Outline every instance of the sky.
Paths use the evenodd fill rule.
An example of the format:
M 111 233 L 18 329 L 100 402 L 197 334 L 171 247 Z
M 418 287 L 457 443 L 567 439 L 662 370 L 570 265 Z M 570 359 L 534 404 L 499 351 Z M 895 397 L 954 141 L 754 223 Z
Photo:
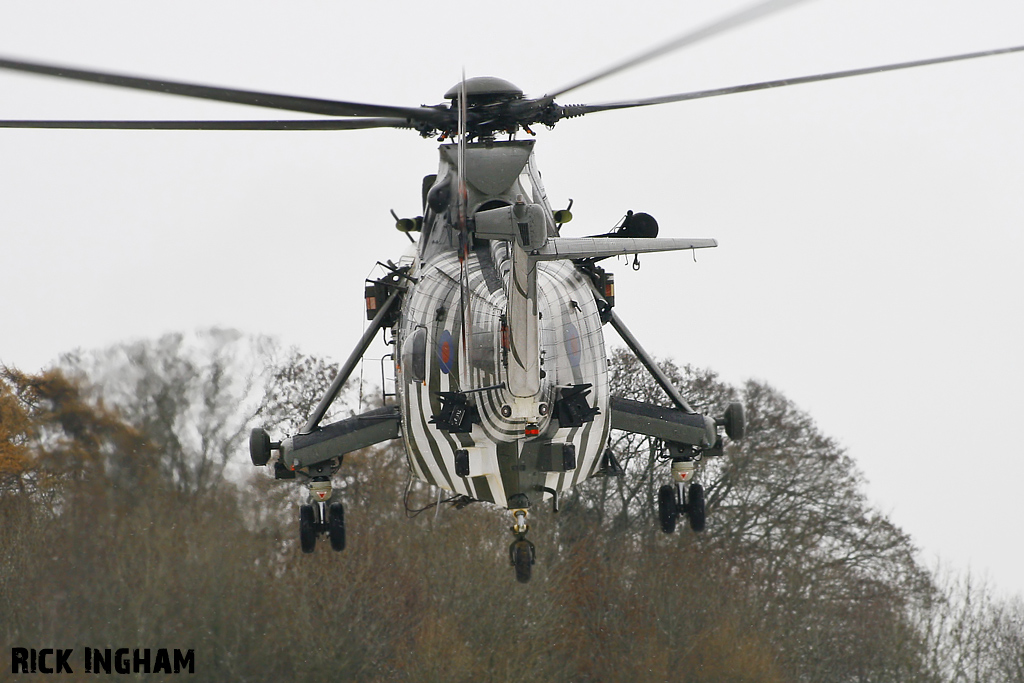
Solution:
M 640 272 L 616 265 L 618 314 L 653 354 L 717 371 L 726 382 L 764 381 L 781 390 L 856 458 L 870 500 L 913 536 L 927 565 L 940 561 L 987 577 L 1002 591 L 1024 593 L 1024 551 L 1017 519 L 1024 460 L 1019 428 L 1024 409 L 1021 251 L 1024 247 L 1024 53 L 886 74 L 588 116 L 537 131 L 536 154 L 551 202 L 560 209 L 572 198 L 574 220 L 563 233 L 575 237 L 609 230 L 628 209 L 656 216 L 663 236 L 718 238 L 717 250 L 644 256 Z M 343 360 L 363 330 L 362 285 L 377 260 L 396 259 L 409 244 L 389 215 L 417 216 L 421 178 L 437 169 L 437 144 L 410 131 L 260 132 L 51 131 L 0 130 L 0 361 L 33 371 L 65 352 L 215 325 L 272 335 L 307 352 Z M 502 76 L 536 97 L 748 4 L 696 1 L 619 3 L 554 0 L 535 6 L 480 1 L 360 3 L 313 1 L 94 2 L 5 0 L 0 6 L 0 56 L 254 90 L 395 105 L 436 104 L 462 74 Z M 645 97 L 1024 44 L 1024 5 L 1013 0 L 813 0 L 566 95 L 563 105 Z M 271 111 L 0 72 L 0 118 L 289 118 Z

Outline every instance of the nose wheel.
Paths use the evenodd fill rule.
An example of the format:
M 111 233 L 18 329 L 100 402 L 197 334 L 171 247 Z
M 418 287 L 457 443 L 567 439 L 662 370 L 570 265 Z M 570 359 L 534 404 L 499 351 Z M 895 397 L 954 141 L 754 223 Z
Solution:
M 535 563 L 536 553 L 534 544 L 525 538 L 530 526 L 526 522 L 527 513 L 525 509 L 512 510 L 515 521 L 511 529 L 515 539 L 509 548 L 510 563 L 514 567 L 517 581 L 521 583 L 529 583 L 532 573 L 532 567 Z

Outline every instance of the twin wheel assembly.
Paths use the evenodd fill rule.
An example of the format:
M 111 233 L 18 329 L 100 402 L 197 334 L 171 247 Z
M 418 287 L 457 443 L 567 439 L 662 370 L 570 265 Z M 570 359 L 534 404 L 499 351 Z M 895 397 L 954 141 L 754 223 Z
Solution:
M 705 503 L 703 487 L 697 483 L 688 483 L 694 475 L 694 462 L 690 460 L 673 462 L 672 470 L 675 483 L 663 485 L 659 490 L 658 501 L 659 518 L 662 530 L 666 533 L 674 532 L 679 515 L 686 515 L 694 532 L 702 532 L 705 527 Z
M 705 527 L 705 510 L 703 486 L 695 483 L 690 485 L 688 493 L 684 495 L 682 485 L 675 485 L 667 484 L 661 487 L 658 500 L 659 516 L 662 530 L 666 533 L 672 533 L 675 529 L 678 517 L 683 513 L 688 517 L 691 528 L 696 532 L 702 532 Z
M 330 478 L 320 476 L 313 479 L 309 485 L 310 499 L 314 502 L 300 506 L 299 524 L 301 549 L 305 554 L 314 552 L 318 535 L 327 533 L 333 551 L 342 551 L 345 547 L 345 530 L 344 507 L 341 502 L 327 503 L 332 494 Z
M 327 506 L 320 504 L 313 505 L 309 504 L 300 506 L 300 517 L 299 521 L 301 550 L 305 553 L 310 553 L 314 552 L 318 534 L 326 533 L 329 537 L 332 550 L 341 551 L 345 549 L 345 532 L 344 509 L 343 504 L 338 501 Z

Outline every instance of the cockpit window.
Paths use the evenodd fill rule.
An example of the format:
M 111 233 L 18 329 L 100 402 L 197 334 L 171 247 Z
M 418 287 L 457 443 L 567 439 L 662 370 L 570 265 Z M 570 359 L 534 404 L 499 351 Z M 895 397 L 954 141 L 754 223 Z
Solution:
M 511 206 L 510 202 L 503 200 L 491 200 L 482 204 L 476 211 L 478 213 L 484 211 Z
M 407 381 L 422 382 L 426 380 L 425 362 L 426 358 L 426 336 L 427 332 L 425 328 L 419 327 L 413 331 L 405 341 L 402 348 L 402 369 L 406 377 Z

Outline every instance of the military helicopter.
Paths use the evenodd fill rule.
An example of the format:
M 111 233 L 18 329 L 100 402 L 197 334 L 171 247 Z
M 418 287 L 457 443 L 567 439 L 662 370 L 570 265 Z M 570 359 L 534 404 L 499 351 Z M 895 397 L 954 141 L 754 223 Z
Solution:
M 557 507 L 559 494 L 593 475 L 613 475 L 620 470 L 607 445 L 610 428 L 640 433 L 664 441 L 672 457 L 672 480 L 658 490 L 660 528 L 671 534 L 682 515 L 696 532 L 704 528 L 703 488 L 693 478 L 700 459 L 721 455 L 724 439 L 744 436 L 743 407 L 733 403 L 722 416 L 699 415 L 661 372 L 615 311 L 614 276 L 598 264 L 611 256 L 715 247 L 713 239 L 658 238 L 658 221 L 645 213 L 632 213 L 611 233 L 582 238 L 561 237 L 561 227 L 571 219 L 571 208 L 555 211 L 547 199 L 534 153 L 531 127 L 604 111 L 653 105 L 980 57 L 1024 50 L 1018 47 L 658 97 L 600 104 L 560 105 L 555 100 L 570 91 L 796 3 L 772 0 L 706 26 L 539 98 L 530 98 L 508 81 L 491 77 L 464 78 L 445 94 L 446 104 L 402 107 L 314 99 L 154 80 L 0 58 L 2 68 L 131 88 L 331 116 L 319 121 L 5 121 L 0 127 L 267 130 L 293 129 L 338 130 L 384 127 L 410 129 L 441 142 L 438 172 L 423 179 L 421 216 L 396 220 L 400 231 L 420 234 L 408 253 L 388 265 L 387 275 L 366 285 L 368 327 L 328 391 L 298 434 L 276 441 L 262 428 L 253 429 L 249 445 L 253 465 L 273 467 L 276 478 L 301 480 L 308 488 L 310 501 L 300 507 L 299 534 L 302 551 L 313 552 L 319 537 L 326 535 L 334 551 L 345 548 L 344 506 L 334 499 L 330 478 L 340 469 L 345 453 L 401 437 L 415 477 L 464 497 L 509 509 L 513 520 L 509 560 L 519 581 L 528 582 L 537 552 L 527 537 L 529 509 L 547 499 Z M 396 403 L 327 425 L 320 424 L 372 341 L 384 329 L 395 346 Z M 675 407 L 667 408 L 609 396 L 603 325 L 612 325 L 663 388 Z

